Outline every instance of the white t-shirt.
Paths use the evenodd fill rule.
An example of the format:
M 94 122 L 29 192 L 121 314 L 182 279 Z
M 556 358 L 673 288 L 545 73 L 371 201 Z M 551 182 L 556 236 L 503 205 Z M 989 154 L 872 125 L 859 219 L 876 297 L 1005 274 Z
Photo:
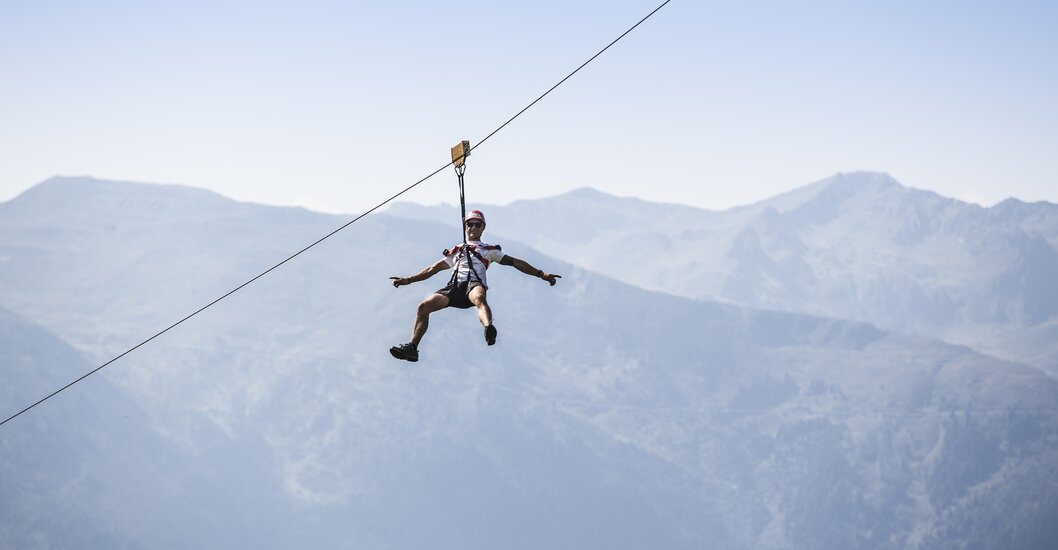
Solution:
M 505 256 L 499 245 L 490 245 L 477 241 L 467 241 L 471 248 L 482 258 L 470 254 L 477 280 L 487 287 L 486 276 L 486 271 L 491 262 L 500 261 Z M 458 257 L 457 276 L 456 283 L 468 281 L 469 275 L 469 267 L 466 256 L 459 256 L 463 244 L 459 244 L 449 249 L 444 259 L 449 266 L 454 266 Z

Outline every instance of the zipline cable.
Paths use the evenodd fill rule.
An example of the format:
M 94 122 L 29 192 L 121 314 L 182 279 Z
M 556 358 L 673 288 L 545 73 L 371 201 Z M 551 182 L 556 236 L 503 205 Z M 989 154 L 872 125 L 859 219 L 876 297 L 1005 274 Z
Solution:
M 1 422 L 1 426 L 88 377 L 174 328 L 224 299 L 283 265 L 386 204 L 445 169 L 449 165 L 445 165 L 381 203 L 341 226 L 261 273 L 243 283 L 190 314 L 103 364 L 88 372 Z
M 89 371 L 67 384 L 0 422 L 0 427 L 92 375 L 183 323 L 283 265 L 387 204 L 454 164 L 449 162 L 382 202 L 271 267 L 229 291 L 207 304 L 99 366 Z M 470 148 L 470 152 L 489 139 L 541 100 L 653 15 L 672 0 L 665 1 L 558 82 Z

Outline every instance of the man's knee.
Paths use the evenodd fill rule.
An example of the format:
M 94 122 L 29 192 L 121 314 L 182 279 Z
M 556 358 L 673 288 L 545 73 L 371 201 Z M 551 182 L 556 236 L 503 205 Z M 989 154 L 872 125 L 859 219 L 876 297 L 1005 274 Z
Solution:
M 435 294 L 420 302 L 417 308 L 417 313 L 420 315 L 428 315 L 431 313 L 447 307 L 448 303 L 448 299 L 442 295 Z
M 476 287 L 469 293 L 468 298 L 472 304 L 479 307 L 487 304 L 486 297 L 486 293 L 484 287 Z

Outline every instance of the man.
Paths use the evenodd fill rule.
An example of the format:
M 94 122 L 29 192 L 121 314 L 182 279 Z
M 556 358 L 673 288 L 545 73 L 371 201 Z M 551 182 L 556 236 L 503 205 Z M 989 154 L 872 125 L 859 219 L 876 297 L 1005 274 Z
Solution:
M 503 253 L 499 245 L 487 245 L 480 240 L 485 227 L 485 217 L 481 211 L 473 210 L 466 217 L 464 223 L 467 243 L 472 251 L 469 255 L 462 252 L 462 244 L 445 251 L 443 259 L 410 277 L 390 277 L 395 288 L 427 279 L 439 272 L 456 267 L 448 285 L 429 296 L 418 305 L 411 341 L 391 348 L 390 352 L 395 358 L 414 362 L 418 360 L 418 345 L 428 328 L 430 314 L 448 307 L 464 309 L 476 306 L 479 319 L 483 326 L 486 343 L 490 346 L 495 344 L 498 329 L 492 324 L 492 314 L 486 300 L 486 271 L 489 265 L 494 262 L 513 267 L 526 274 L 533 275 L 546 281 L 553 287 L 561 276 L 543 272 L 525 261 Z

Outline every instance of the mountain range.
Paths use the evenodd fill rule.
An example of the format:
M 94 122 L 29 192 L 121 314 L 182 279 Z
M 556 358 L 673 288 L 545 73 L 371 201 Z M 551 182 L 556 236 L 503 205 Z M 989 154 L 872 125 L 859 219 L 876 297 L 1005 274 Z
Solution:
M 490 268 L 490 299 L 501 335 L 497 346 L 486 347 L 472 312 L 435 313 L 417 364 L 395 362 L 386 348 L 407 338 L 417 301 L 445 283 L 440 278 L 394 290 L 387 277 L 417 272 L 460 236 L 447 219 L 455 210 L 402 205 L 363 220 L 0 428 L 0 547 L 143 547 L 542 548 L 1049 548 L 1058 532 L 1051 519 L 1058 513 L 1058 383 L 1041 369 L 989 355 L 950 336 L 980 324 L 1000 343 L 1013 326 L 1046 332 L 1054 289 L 1033 279 L 1046 274 L 1054 248 L 1053 207 L 1019 204 L 984 210 L 904 188 L 877 174 L 852 174 L 821 182 L 757 205 L 721 213 L 621 199 L 586 189 L 551 199 L 487 208 L 489 238 L 537 266 L 564 276 L 556 288 L 501 266 Z M 177 321 L 348 221 L 346 217 L 240 203 L 194 188 L 57 177 L 0 206 L 0 411 L 4 418 Z M 942 249 L 965 220 L 1003 225 L 1004 240 L 981 232 L 976 238 L 1004 260 L 962 273 L 968 252 Z M 922 230 L 892 234 L 903 209 L 854 227 L 852 206 L 893 194 L 923 213 Z M 933 289 L 940 312 L 931 318 L 913 303 L 883 304 L 886 280 L 892 296 L 913 295 L 912 282 Z M 962 292 L 983 280 L 1010 294 L 1008 300 Z M 861 293 L 864 305 L 834 290 L 844 285 Z M 1044 367 L 1051 356 L 1045 346 L 1031 352 Z
M 753 205 L 720 212 L 613 197 L 587 188 L 549 199 L 517 202 L 507 206 L 482 206 L 496 231 L 571 262 L 640 287 L 697 299 L 717 300 L 756 307 L 866 321 L 891 331 L 929 336 L 1058 373 L 1058 205 L 1007 200 L 989 209 L 903 186 L 886 174 L 863 172 L 837 175 Z M 401 202 L 388 211 L 393 215 L 458 224 L 458 210 L 449 206 L 428 207 Z

